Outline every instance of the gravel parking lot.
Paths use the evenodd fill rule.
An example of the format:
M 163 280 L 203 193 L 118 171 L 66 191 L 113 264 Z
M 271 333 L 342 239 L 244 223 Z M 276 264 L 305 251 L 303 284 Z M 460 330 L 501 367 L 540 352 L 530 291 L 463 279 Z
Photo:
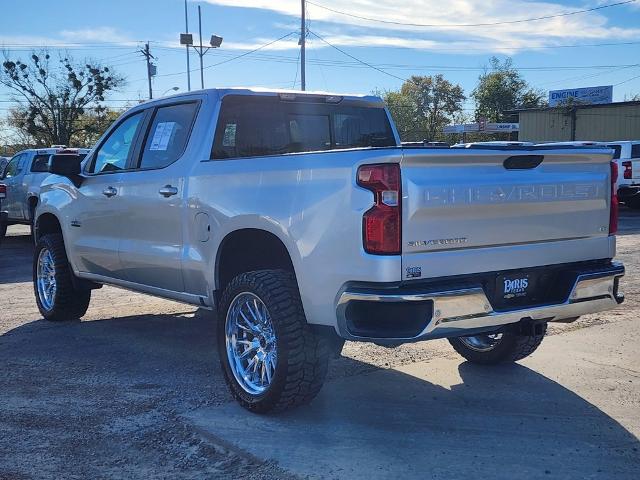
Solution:
M 551 326 L 551 336 L 529 361 L 495 370 L 501 380 L 487 388 L 487 373 L 462 363 L 444 340 L 387 349 L 371 345 L 347 344 L 341 358 L 332 362 L 330 378 L 311 410 L 266 419 L 238 412 L 224 384 L 217 358 L 213 313 L 107 286 L 95 292 L 88 314 L 82 322 L 51 324 L 39 318 L 31 283 L 31 246 L 26 229 L 12 226 L 0 252 L 0 479 L 67 478 L 353 478 L 360 468 L 354 463 L 368 459 L 363 451 L 353 451 L 351 470 L 345 470 L 345 450 L 333 452 L 332 430 L 324 430 L 321 444 L 317 442 L 318 427 L 355 418 L 344 412 L 375 412 L 362 448 L 373 449 L 372 437 L 389 446 L 381 476 L 416 476 L 407 466 L 407 449 L 416 448 L 417 456 L 436 458 L 421 478 L 457 478 L 466 473 L 471 479 L 481 472 L 496 478 L 571 478 L 625 478 L 639 478 L 640 351 L 638 345 L 640 213 L 622 210 L 618 255 L 628 269 L 622 286 L 628 301 L 615 312 L 584 317 L 574 324 Z M 375 408 L 376 398 L 392 409 L 415 413 L 424 423 L 415 434 L 434 439 L 431 446 L 402 443 L 408 432 L 380 420 L 396 421 Z M 549 418 L 564 426 L 528 435 L 525 426 L 545 423 L 539 405 L 549 405 Z M 341 432 L 335 429 L 335 443 L 357 445 L 365 438 L 355 431 Z M 336 462 L 315 468 L 304 443 L 313 435 L 315 443 L 309 443 L 324 460 L 336 458 Z M 465 439 L 477 434 L 473 422 L 484 430 L 471 451 Z M 430 423 L 424 413 L 436 401 L 438 422 Z M 406 454 L 394 455 L 393 444 L 401 445 Z M 236 418 L 243 428 L 233 429 L 228 420 Z M 252 443 L 251 427 L 264 448 Z M 471 420 L 463 414 L 467 406 L 477 418 Z M 569 445 L 572 453 L 554 454 Z M 234 432 L 244 435 L 241 442 L 233 439 Z M 505 410 L 514 422 L 502 421 Z M 351 385 L 362 385 L 356 396 Z M 562 406 L 555 418 L 553 405 Z

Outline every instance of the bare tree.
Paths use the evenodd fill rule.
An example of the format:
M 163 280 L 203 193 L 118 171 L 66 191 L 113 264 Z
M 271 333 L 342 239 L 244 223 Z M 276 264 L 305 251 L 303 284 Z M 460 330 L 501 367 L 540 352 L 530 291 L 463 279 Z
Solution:
M 104 104 L 106 94 L 124 84 L 124 79 L 112 72 L 110 68 L 88 60 L 83 63 L 77 63 L 67 56 L 54 61 L 48 52 L 44 51 L 39 54 L 33 52 L 28 63 L 18 60 L 11 60 L 6 52 L 0 83 L 13 91 L 17 106 L 9 117 L 8 122 L 14 127 L 22 130 L 36 142 L 47 145 L 56 144 L 70 145 L 78 137 L 94 136 L 99 130 L 104 128 L 104 119 L 107 108 Z

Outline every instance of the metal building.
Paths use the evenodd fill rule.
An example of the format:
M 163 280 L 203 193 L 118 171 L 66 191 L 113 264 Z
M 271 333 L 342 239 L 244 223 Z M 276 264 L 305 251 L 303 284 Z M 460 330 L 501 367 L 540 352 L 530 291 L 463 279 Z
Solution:
M 597 105 L 577 105 L 549 108 L 516 110 L 508 113 L 518 114 L 520 127 L 519 140 L 536 142 L 553 141 L 589 140 L 597 141 L 634 140 L 640 140 L 640 101 L 631 101 Z

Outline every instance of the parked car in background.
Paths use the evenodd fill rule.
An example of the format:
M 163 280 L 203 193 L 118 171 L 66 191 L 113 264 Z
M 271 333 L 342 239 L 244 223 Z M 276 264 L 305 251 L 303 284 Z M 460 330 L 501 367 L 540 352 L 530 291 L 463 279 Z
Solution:
M 9 160 L 9 158 L 7 157 L 0 156 L 0 176 L 4 169 Z
M 614 160 L 619 164 L 618 187 L 618 193 L 619 201 L 628 207 L 634 209 L 640 209 L 640 140 L 634 141 L 622 141 L 606 142 L 606 145 L 614 150 Z
M 48 164 L 50 156 L 54 154 L 63 154 L 86 155 L 90 149 L 69 148 L 61 146 L 55 146 L 50 148 L 23 150 L 12 157 L 0 173 L 0 184 L 4 185 L 5 198 L 0 201 L 0 211 L 5 213 L 4 225 L 22 224 L 31 225 L 34 217 L 34 212 L 39 200 L 40 186 L 43 180 L 49 175 Z M 0 234 L 4 232 L 0 229 Z
M 60 155 L 53 155 L 36 214 L 33 279 L 37 305 L 43 317 L 51 321 L 78 319 L 88 310 L 92 290 L 108 283 L 218 311 L 218 350 L 224 376 L 235 399 L 251 411 L 281 410 L 308 402 L 318 393 L 326 376 L 329 356 L 340 351 L 345 339 L 389 346 L 447 337 L 455 350 L 472 363 L 489 364 L 518 361 L 540 346 L 550 321 L 571 322 L 581 315 L 612 309 L 624 300 L 617 288 L 625 267 L 614 261 L 618 210 L 609 148 L 563 148 L 531 146 L 470 147 L 466 149 L 404 148 L 380 97 L 241 89 L 210 89 L 148 102 L 132 108 L 113 124 L 82 163 L 61 163 Z

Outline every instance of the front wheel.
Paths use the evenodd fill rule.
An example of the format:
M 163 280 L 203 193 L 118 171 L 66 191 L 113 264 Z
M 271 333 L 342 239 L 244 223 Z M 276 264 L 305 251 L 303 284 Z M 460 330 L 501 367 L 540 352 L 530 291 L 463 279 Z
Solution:
M 78 282 L 74 281 L 73 274 L 66 255 L 63 238 L 60 234 L 46 235 L 39 239 L 34 252 L 33 275 L 34 290 L 38 308 L 44 319 L 51 321 L 76 320 L 82 317 L 87 311 L 91 296 L 91 290 L 87 289 L 75 288 Z
M 539 323 L 534 330 L 529 332 L 507 331 L 495 333 L 452 338 L 448 339 L 453 348 L 463 357 L 470 362 L 485 365 L 516 362 L 532 354 L 540 345 L 546 333 L 547 323 Z
M 220 303 L 218 327 L 218 346 L 220 359 L 226 381 L 234 397 L 244 408 L 257 413 L 286 410 L 311 401 L 320 390 L 327 373 L 329 353 L 329 343 L 327 338 L 307 324 L 295 279 L 291 273 L 281 270 L 261 270 L 242 274 L 233 279 L 224 292 Z

